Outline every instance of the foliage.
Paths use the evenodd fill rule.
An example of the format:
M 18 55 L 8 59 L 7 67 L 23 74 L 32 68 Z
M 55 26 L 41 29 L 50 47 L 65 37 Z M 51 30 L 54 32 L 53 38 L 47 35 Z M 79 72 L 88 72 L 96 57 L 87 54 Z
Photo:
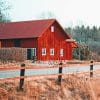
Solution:
M 23 48 L 1 48 L 0 51 L 0 62 L 6 63 L 7 62 L 17 61 L 18 62 L 22 62 L 27 59 L 27 49 Z
M 78 57 L 79 55 L 77 52 L 80 50 L 80 56 L 82 56 L 82 59 L 87 59 L 91 58 L 87 55 L 92 55 L 92 53 L 94 53 L 99 56 L 100 56 L 100 27 L 98 28 L 95 26 L 94 25 L 91 29 L 88 25 L 86 28 L 83 24 L 82 26 L 77 26 L 73 28 L 69 27 L 70 28 L 65 28 L 65 31 L 68 31 L 71 35 L 78 43 L 80 45 L 81 45 L 78 49 L 77 48 L 75 52 L 74 53 L 74 57 L 76 54 L 76 58 L 80 58 Z M 88 52 L 90 54 L 86 54 L 82 53 L 84 52 L 84 48 L 86 49 L 85 52 Z M 87 46 L 83 48 L 81 47 L 84 46 L 84 44 Z M 88 46 L 88 50 L 87 48 Z

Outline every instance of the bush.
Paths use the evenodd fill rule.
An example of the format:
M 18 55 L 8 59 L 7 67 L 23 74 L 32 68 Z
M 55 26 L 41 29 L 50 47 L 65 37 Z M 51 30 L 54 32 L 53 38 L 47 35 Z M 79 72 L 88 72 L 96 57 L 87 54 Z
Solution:
M 0 58 L 1 62 L 13 61 L 17 61 L 21 62 L 27 59 L 27 49 L 23 48 L 0 48 Z

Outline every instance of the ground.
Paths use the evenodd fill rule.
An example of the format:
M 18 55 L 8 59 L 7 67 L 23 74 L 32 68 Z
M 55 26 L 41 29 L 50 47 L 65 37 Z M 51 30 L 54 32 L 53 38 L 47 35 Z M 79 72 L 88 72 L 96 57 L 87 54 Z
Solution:
M 95 77 L 93 78 L 85 77 L 85 75 L 83 74 L 78 74 L 74 73 L 76 74 L 67 75 L 63 75 L 63 80 L 62 78 L 61 86 L 58 82 L 58 76 L 54 75 L 55 76 L 46 76 L 36 77 L 26 78 L 24 84 L 23 91 L 19 90 L 19 79 L 2 80 L 0 80 L 0 100 L 99 100 L 100 98 L 100 76 Z M 79 62 L 81 63 L 77 63 L 79 65 L 89 64 L 89 62 Z M 70 67 L 76 64 L 76 63 L 72 62 L 70 62 L 68 63 Z M 4 66 L 8 67 L 7 66 L 6 64 L 4 65 L 3 63 L 2 67 Z M 20 64 L 15 65 L 20 67 Z M 44 64 L 41 64 L 41 66 L 44 66 Z M 98 73 L 100 73 L 100 71 L 95 72 Z M 15 66 L 13 63 L 12 66 Z M 37 66 L 40 64 L 36 64 Z M 98 62 L 94 63 L 97 64 L 97 63 Z M 28 63 L 27 64 L 28 66 Z M 47 64 L 46 65 L 47 67 Z
M 56 76 L 49 78 L 43 78 L 43 77 L 39 79 L 33 79 L 35 80 L 29 79 L 25 81 L 24 90 L 22 91 L 21 92 L 18 88 L 19 82 L 17 81 L 9 81 L 1 82 L 0 84 L 0 88 L 2 88 L 6 91 L 4 91 L 5 94 L 2 93 L 1 97 L 1 99 L 0 100 L 4 100 L 2 98 L 7 96 L 8 100 L 67 100 L 65 99 L 72 100 L 90 100 L 91 96 L 90 92 L 88 91 L 88 87 L 86 87 L 84 82 L 83 80 L 79 78 L 74 75 L 73 75 L 71 76 L 70 76 L 63 78 L 61 85 L 59 85 L 57 81 L 57 77 Z M 35 99 L 36 98 L 38 99 Z

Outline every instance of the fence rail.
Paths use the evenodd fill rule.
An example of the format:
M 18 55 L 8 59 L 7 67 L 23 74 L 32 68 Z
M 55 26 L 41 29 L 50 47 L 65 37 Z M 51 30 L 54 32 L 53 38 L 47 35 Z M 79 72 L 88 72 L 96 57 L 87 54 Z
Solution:
M 11 80 L 12 79 L 13 80 L 25 78 L 39 77 L 46 77 L 53 76 L 57 75 L 55 76 L 63 75 L 61 76 L 66 75 L 76 74 L 79 75 L 77 74 L 89 75 L 91 71 L 85 71 L 81 72 L 76 72 L 66 73 L 62 73 L 50 74 L 46 74 L 36 75 L 26 76 L 22 76 L 10 78 L 1 78 L 0 81 L 7 80 Z M 0 71 L 15 70 L 19 70 L 26 69 L 37 69 L 38 72 L 38 69 L 50 69 L 55 68 L 53 69 L 58 68 L 60 67 L 58 66 L 42 66 L 44 67 L 38 66 L 32 66 L 34 67 L 30 66 L 26 66 L 28 67 L 17 67 L 3 68 L 4 67 L 0 68 Z M 95 69 L 97 70 L 93 70 L 94 75 L 96 75 L 100 74 L 100 69 Z M 62 68 L 68 67 L 66 66 L 62 66 Z

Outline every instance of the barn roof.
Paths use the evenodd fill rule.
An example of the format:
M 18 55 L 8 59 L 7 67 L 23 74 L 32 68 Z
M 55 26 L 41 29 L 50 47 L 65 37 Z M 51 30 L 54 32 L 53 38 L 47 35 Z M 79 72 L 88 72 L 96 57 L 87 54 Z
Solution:
M 13 22 L 4 23 L 0 23 L 0 39 L 11 39 L 26 38 L 31 38 L 40 37 L 47 29 L 49 27 L 55 22 L 57 22 L 58 24 L 62 29 L 64 34 L 66 34 L 66 35 L 69 39 L 70 37 L 64 30 L 56 20 L 54 19 L 46 19 L 44 20 L 39 20 L 27 21 Z
M 50 19 L 46 20 L 42 20 L 28 21 L 15 22 L 1 23 L 0 24 L 0 39 L 12 39 L 15 38 L 13 39 L 18 38 L 26 38 L 39 37 L 54 21 L 55 23 L 55 19 Z

